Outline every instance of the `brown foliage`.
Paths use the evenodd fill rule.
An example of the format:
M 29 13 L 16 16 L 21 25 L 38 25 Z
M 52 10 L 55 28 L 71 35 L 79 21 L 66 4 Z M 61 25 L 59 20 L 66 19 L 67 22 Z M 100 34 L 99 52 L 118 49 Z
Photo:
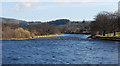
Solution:
M 29 31 L 27 30 L 22 29 L 24 28 L 19 28 L 15 29 L 15 37 L 18 38 L 29 38 L 31 36 Z
M 29 31 L 22 28 L 20 28 L 12 29 L 11 27 L 7 26 L 2 26 L 5 28 L 2 28 L 2 38 L 27 38 L 31 37 L 31 35 Z
M 11 38 L 15 37 L 14 34 L 14 29 L 12 29 L 8 26 L 4 28 L 3 29 L 2 34 L 2 38 Z
M 105 33 L 109 33 L 114 32 L 114 34 L 117 30 L 118 32 L 118 19 L 116 14 L 115 13 L 111 13 L 107 12 L 104 11 L 104 12 L 99 13 L 96 17 L 94 22 L 91 22 L 90 28 L 91 27 L 92 34 L 95 34 L 97 32 L 98 34 L 98 31 L 100 35 L 101 34 L 105 35 Z

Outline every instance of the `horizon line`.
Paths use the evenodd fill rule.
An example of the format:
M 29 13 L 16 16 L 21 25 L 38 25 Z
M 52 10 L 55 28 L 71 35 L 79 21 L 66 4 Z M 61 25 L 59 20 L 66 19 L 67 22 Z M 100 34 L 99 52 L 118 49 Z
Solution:
M 95 19 L 83 19 L 77 20 L 73 20 L 69 18 L 59 18 L 48 20 L 44 21 L 39 19 L 37 20 L 30 20 L 17 18 L 9 17 L 0 16 L 0 18 L 4 18 L 11 19 L 20 20 L 29 22 L 32 21 L 30 22 L 34 21 L 33 22 L 39 21 L 42 22 L 46 22 L 53 21 L 61 19 L 67 19 L 71 21 L 84 21 L 82 20 L 89 21 L 93 21 Z

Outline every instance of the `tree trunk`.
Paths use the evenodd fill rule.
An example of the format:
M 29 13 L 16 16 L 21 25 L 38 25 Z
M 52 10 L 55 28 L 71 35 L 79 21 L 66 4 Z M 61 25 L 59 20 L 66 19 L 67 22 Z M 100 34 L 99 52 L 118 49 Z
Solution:
M 114 36 L 116 36 L 116 32 L 114 30 Z
M 103 31 L 103 36 L 105 36 L 105 31 Z

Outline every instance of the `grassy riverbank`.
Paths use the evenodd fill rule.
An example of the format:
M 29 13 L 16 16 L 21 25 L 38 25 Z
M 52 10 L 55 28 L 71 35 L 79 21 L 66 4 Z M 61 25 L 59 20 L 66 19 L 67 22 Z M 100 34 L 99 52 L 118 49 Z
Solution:
M 2 38 L 2 40 L 21 40 L 30 39 L 39 38 L 46 37 L 50 37 L 61 36 L 65 36 L 62 34 L 52 34 L 48 35 L 43 35 L 37 36 L 26 38 Z
M 106 36 L 100 35 L 94 35 L 87 38 L 91 39 L 96 39 L 107 40 L 116 41 L 120 41 L 120 32 L 116 32 L 116 36 L 114 36 L 114 33 L 109 33 L 104 35 Z

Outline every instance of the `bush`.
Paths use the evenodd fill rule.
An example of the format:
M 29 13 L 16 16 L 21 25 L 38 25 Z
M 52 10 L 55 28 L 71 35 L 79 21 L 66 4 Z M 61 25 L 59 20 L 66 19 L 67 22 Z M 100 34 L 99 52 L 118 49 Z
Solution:
M 15 37 L 18 38 L 29 38 L 31 35 L 29 31 L 27 30 L 22 29 L 24 28 L 19 28 L 15 29 Z
M 4 28 L 2 28 L 2 38 L 14 38 L 15 37 L 14 33 L 14 29 L 12 29 L 8 26 Z

